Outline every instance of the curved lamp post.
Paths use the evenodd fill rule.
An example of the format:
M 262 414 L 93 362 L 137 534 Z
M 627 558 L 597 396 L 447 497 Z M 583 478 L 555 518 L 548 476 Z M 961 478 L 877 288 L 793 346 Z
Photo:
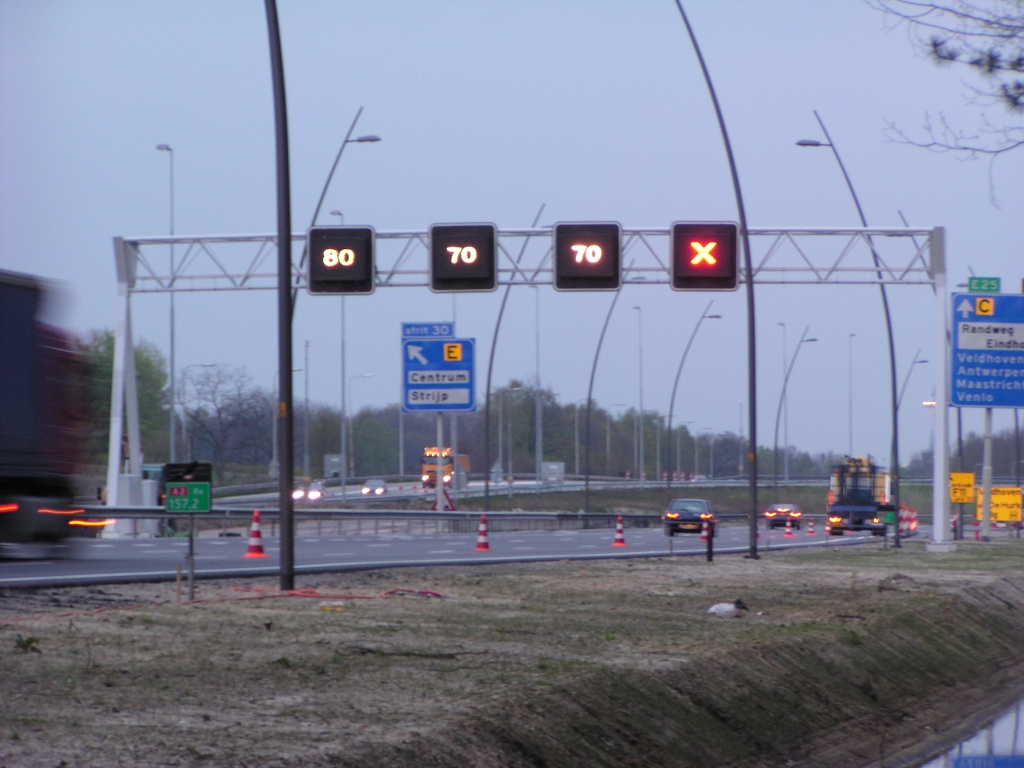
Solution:
M 672 421 L 677 390 L 684 364 L 696 335 L 705 319 L 721 319 L 721 315 L 713 315 L 709 314 L 711 307 L 715 301 L 711 300 L 698 320 L 690 336 L 680 361 L 675 378 L 670 403 L 667 431 L 671 442 L 672 428 Z M 669 489 L 671 486 L 671 472 L 666 482 Z M 679 463 L 678 458 L 678 445 L 677 448 L 677 467 Z
M 778 457 L 777 453 L 779 424 L 783 404 L 787 390 L 788 382 L 800 349 L 804 343 L 816 342 L 817 338 L 806 338 L 810 326 L 806 326 L 804 331 L 795 349 L 787 370 L 780 395 L 775 424 L 773 454 L 773 462 L 774 466 L 773 477 L 773 486 L 777 491 L 778 471 Z
M 868 238 L 874 264 L 876 268 L 886 324 L 890 359 L 890 383 L 892 432 L 891 443 L 891 472 L 894 506 L 899 507 L 898 396 L 894 340 L 890 310 L 885 285 L 881 283 L 882 276 L 879 257 L 870 238 Z M 815 109 L 814 114 L 826 138 L 825 142 L 808 139 L 803 139 L 796 142 L 797 146 L 808 147 L 818 147 L 825 146 L 831 149 L 848 187 L 863 227 L 867 228 L 868 224 L 862 208 L 851 181 L 836 147 L 819 115 Z M 894 546 L 900 548 L 900 539 L 897 525 Z

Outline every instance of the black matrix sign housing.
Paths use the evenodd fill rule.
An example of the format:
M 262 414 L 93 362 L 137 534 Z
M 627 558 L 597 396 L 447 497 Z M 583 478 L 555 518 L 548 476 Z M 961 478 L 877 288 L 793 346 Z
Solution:
M 307 289 L 311 294 L 368 294 L 374 291 L 374 230 L 370 227 L 354 227 L 312 227 L 307 234 L 308 272 Z

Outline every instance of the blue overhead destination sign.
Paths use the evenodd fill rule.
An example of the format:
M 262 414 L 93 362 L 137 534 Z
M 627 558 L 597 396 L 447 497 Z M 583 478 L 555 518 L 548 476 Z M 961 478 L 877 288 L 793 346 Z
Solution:
M 1006 295 L 952 294 L 953 324 L 951 370 L 951 405 L 959 407 L 1024 407 L 1024 295 Z
M 402 343 L 403 373 L 403 411 L 475 411 L 474 382 L 474 349 L 475 339 L 439 338 L 412 339 L 407 337 Z

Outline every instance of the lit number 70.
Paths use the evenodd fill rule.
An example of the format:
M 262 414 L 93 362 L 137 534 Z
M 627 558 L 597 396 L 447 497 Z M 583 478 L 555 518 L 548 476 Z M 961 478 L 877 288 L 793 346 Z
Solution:
M 451 264 L 457 264 L 460 260 L 466 264 L 470 264 L 476 261 L 477 257 L 477 248 L 470 246 L 463 247 L 457 246 L 450 246 L 446 249 L 451 255 Z
M 353 265 L 355 260 L 355 252 L 351 249 L 342 249 L 340 250 L 329 248 L 324 250 L 323 255 L 323 264 L 327 267 L 333 267 L 339 265 L 346 267 Z
M 585 258 L 588 263 L 596 264 L 601 260 L 603 253 L 601 247 L 597 245 L 572 245 L 571 247 L 575 254 L 575 263 L 582 263 Z

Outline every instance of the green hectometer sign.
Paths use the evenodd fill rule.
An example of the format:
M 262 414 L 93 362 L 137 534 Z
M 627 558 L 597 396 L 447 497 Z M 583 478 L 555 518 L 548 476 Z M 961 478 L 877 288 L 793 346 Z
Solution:
M 971 276 L 968 282 L 968 291 L 972 293 L 999 293 L 1001 288 L 1001 279 L 997 277 L 977 277 Z
M 211 511 L 211 484 L 207 482 L 168 482 L 165 487 L 166 491 L 165 505 L 166 511 L 171 512 L 198 513 Z

